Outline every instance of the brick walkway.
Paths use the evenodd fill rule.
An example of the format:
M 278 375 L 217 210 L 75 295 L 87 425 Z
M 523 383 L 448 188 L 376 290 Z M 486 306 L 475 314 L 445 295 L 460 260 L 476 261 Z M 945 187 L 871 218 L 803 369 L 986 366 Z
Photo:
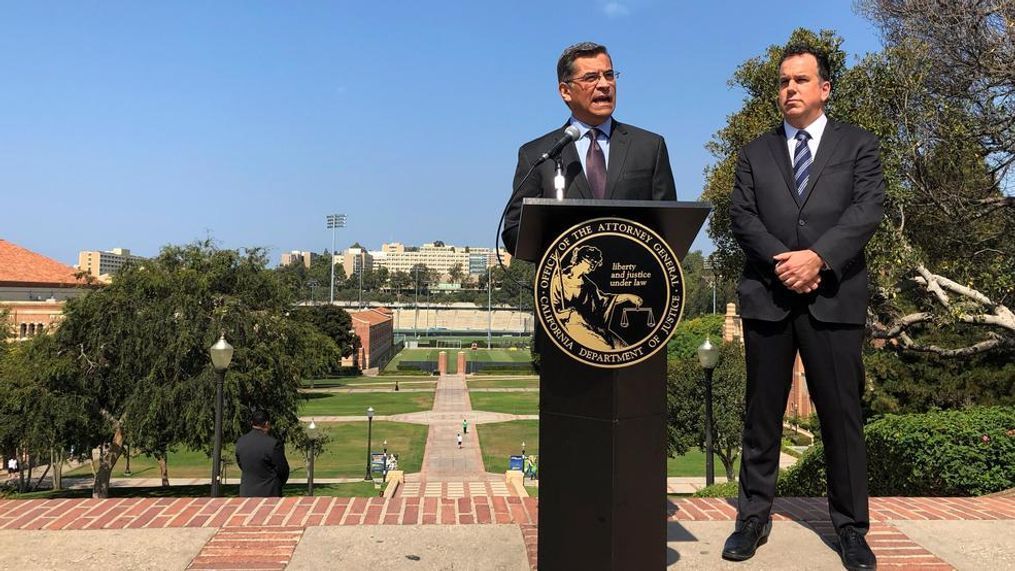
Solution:
M 219 528 L 189 566 L 195 569 L 284 569 L 306 528 L 316 526 L 382 525 L 431 525 L 514 524 L 520 526 L 531 565 L 535 565 L 538 510 L 536 498 L 478 496 L 457 498 L 283 498 L 212 498 L 0 500 L 0 530 L 105 530 L 151 528 Z M 880 569 L 951 569 L 949 565 L 903 533 L 893 521 L 918 520 L 960 521 L 981 520 L 1015 520 L 1015 498 L 986 497 L 978 498 L 871 498 L 872 528 L 868 538 L 879 559 Z M 834 546 L 825 500 L 814 498 L 777 498 L 772 516 L 776 521 L 800 521 Z M 731 499 L 679 499 L 670 503 L 670 522 L 732 521 L 736 510 Z

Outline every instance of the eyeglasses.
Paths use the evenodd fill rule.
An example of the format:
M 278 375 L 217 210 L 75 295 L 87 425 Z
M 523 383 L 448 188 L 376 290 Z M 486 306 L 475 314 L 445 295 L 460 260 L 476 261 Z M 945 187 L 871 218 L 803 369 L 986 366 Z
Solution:
M 587 85 L 594 85 L 598 83 L 601 76 L 607 83 L 615 83 L 617 78 L 620 76 L 620 73 L 613 70 L 608 70 L 603 72 L 591 72 L 579 77 L 574 77 L 566 81 L 569 82 L 575 82 Z

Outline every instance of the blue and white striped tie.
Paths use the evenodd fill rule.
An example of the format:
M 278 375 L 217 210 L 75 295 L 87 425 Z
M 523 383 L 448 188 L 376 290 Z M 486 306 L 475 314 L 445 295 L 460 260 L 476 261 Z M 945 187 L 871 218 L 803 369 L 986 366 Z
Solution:
M 805 130 L 799 130 L 795 136 L 797 142 L 794 154 L 794 176 L 798 195 L 803 195 L 809 182 L 810 173 L 810 169 L 813 159 L 808 144 L 810 136 Z

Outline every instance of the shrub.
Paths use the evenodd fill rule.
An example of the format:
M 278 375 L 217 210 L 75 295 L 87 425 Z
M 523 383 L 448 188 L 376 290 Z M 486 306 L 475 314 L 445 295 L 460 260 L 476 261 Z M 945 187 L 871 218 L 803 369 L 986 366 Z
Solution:
M 967 496 L 987 494 L 1015 487 L 1015 407 L 991 407 L 949 411 L 940 411 L 921 414 L 889 415 L 872 422 L 865 427 L 870 493 L 875 496 Z M 822 447 L 816 446 L 780 478 L 778 494 L 788 496 L 820 496 L 826 493 L 824 462 Z
M 817 497 L 826 496 L 827 488 L 825 474 L 823 448 L 820 444 L 813 447 L 802 455 L 799 461 L 780 475 L 777 486 L 777 495 L 785 497 Z
M 692 497 L 709 497 L 734 498 L 738 496 L 738 481 L 730 481 L 711 485 L 701 489 L 694 493 Z
M 903 415 L 889 415 L 868 424 L 865 430 L 872 493 L 876 495 L 963 496 L 987 494 L 1015 487 L 1015 407 L 985 407 L 960 410 Z

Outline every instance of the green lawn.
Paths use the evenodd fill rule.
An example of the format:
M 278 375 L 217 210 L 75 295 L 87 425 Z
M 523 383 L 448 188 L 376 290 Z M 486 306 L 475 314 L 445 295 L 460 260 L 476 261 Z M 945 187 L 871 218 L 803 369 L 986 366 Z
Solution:
M 337 388 L 363 386 L 368 386 L 376 384 L 394 384 L 396 380 L 401 384 L 409 382 L 418 383 L 431 383 L 436 382 L 436 379 L 429 379 L 411 375 L 387 375 L 385 376 L 357 376 L 330 378 L 314 379 L 304 379 L 301 383 L 301 387 L 305 389 L 320 388 Z
M 498 379 L 496 380 L 485 378 L 474 378 L 468 380 L 468 386 L 470 389 L 491 388 L 531 388 L 535 389 L 539 387 L 539 379 L 525 378 L 502 380 Z
M 131 497 L 210 497 L 210 485 L 187 485 L 185 486 L 155 487 L 115 487 L 110 489 L 110 497 L 116 498 Z M 363 482 L 332 484 L 315 484 L 315 496 L 344 497 L 375 497 L 379 494 L 373 482 Z M 13 494 L 7 497 L 14 499 L 91 498 L 92 490 L 90 488 L 58 491 L 49 490 L 22 494 Z M 307 484 L 288 484 L 283 489 L 283 496 L 307 496 Z M 238 495 L 239 484 L 227 484 L 222 486 L 222 497 L 234 497 Z
M 325 452 L 315 460 L 315 477 L 355 477 L 365 475 L 368 422 L 343 422 L 341 423 L 317 423 L 318 428 L 328 434 L 330 439 L 325 446 Z M 384 440 L 388 441 L 387 451 L 398 455 L 399 469 L 408 472 L 419 472 L 421 468 L 428 430 L 428 426 L 405 423 L 389 422 L 374 422 L 372 433 L 372 449 L 376 452 L 382 452 Z M 305 478 L 305 459 L 301 456 L 295 459 L 289 458 L 292 469 L 291 478 Z
M 395 392 L 373 393 L 344 393 L 304 392 L 301 396 L 305 399 L 298 413 L 303 417 L 326 416 L 365 416 L 368 407 L 373 407 L 376 415 L 389 415 L 430 410 L 433 406 L 434 392 Z
M 682 456 L 674 458 L 667 458 L 667 476 L 696 477 L 703 477 L 706 475 L 705 464 L 705 454 L 697 449 L 693 449 L 686 454 Z M 726 476 L 724 467 L 718 456 L 714 456 L 714 468 L 713 472 L 715 476 Z M 739 465 L 739 461 L 734 462 L 734 475 L 738 475 Z
M 482 448 L 484 465 L 487 472 L 502 473 L 508 469 L 508 456 L 521 454 L 521 443 L 525 442 L 525 455 L 538 455 L 539 446 L 538 437 L 538 420 L 523 420 L 500 423 L 484 424 L 476 427 Z
M 539 392 L 470 392 L 470 397 L 472 409 L 484 411 L 524 415 L 538 414 Z
M 322 423 L 317 423 L 318 429 L 332 437 L 325 447 L 325 452 L 315 461 L 315 477 L 320 478 L 364 476 L 366 466 L 367 422 Z M 388 440 L 388 451 L 399 455 L 399 467 L 407 472 L 418 472 L 421 467 L 428 429 L 425 425 L 380 421 L 374 421 L 373 426 L 373 447 L 375 451 L 382 451 L 384 440 Z M 203 453 L 186 450 L 169 454 L 168 467 L 170 482 L 175 478 L 210 477 L 211 459 Z M 160 478 L 158 466 L 153 458 L 138 455 L 131 458 L 132 477 L 143 478 Z M 223 458 L 226 462 L 225 475 L 228 482 L 238 481 L 240 473 L 235 464 L 234 446 L 230 443 L 223 447 Z M 291 467 L 291 478 L 305 478 L 305 459 L 301 453 L 287 446 L 287 457 Z M 91 468 L 87 464 L 74 470 L 65 472 L 64 476 L 92 476 Z M 125 459 L 121 457 L 113 471 L 113 478 L 124 477 Z
M 211 477 L 211 457 L 203 452 L 188 450 L 180 450 L 168 453 L 167 466 L 170 482 L 175 478 L 188 478 Z M 131 477 L 140 478 L 160 478 L 160 471 L 157 463 L 152 457 L 141 455 L 133 455 L 130 461 Z M 226 473 L 226 477 L 230 479 L 237 475 L 233 443 L 224 443 L 222 452 Z M 65 476 L 92 476 L 91 467 L 87 463 L 73 470 L 63 472 Z M 117 478 L 127 477 L 124 473 L 126 466 L 126 458 L 121 456 L 113 470 L 112 477 Z M 286 449 L 291 461 L 293 454 L 292 450 Z

